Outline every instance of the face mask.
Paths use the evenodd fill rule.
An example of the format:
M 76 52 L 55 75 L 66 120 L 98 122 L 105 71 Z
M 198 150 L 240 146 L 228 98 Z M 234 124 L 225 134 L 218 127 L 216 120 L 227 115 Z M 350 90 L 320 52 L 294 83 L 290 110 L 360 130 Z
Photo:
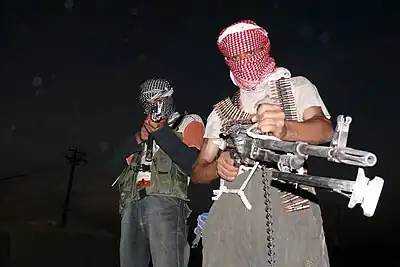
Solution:
M 274 71 L 275 65 L 274 59 L 270 57 L 270 42 L 266 30 L 258 26 L 255 22 L 248 20 L 244 20 L 233 24 L 222 31 L 219 36 L 217 42 L 218 47 L 222 54 L 224 55 L 226 64 L 229 66 L 232 81 L 242 90 L 250 91 L 254 90 L 265 78 L 270 73 Z
M 141 90 L 140 97 L 140 103 L 144 109 L 144 113 L 150 115 L 153 121 L 158 121 L 162 119 L 168 119 L 174 112 L 174 105 L 172 95 L 174 91 L 171 85 L 167 80 L 163 79 L 149 79 L 140 86 Z

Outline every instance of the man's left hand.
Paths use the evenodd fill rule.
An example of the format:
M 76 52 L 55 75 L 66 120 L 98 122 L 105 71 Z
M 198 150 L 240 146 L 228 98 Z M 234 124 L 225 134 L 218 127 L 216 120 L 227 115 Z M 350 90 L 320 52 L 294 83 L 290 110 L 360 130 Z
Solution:
M 274 136 L 281 139 L 286 135 L 285 117 L 284 113 L 278 105 L 270 104 L 260 104 L 257 109 L 257 113 L 252 117 L 252 122 L 258 122 L 258 130 L 264 133 L 270 133 Z
M 156 122 L 151 120 L 150 116 L 147 116 L 143 124 L 147 131 L 150 133 L 154 132 L 158 130 L 163 126 L 165 125 L 166 121 L 165 119 L 161 120 Z

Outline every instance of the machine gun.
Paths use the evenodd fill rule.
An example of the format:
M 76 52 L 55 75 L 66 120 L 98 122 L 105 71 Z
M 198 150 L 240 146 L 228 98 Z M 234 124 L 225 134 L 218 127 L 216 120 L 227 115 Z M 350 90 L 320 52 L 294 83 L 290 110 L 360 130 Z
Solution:
M 282 141 L 275 137 L 258 133 L 256 128 L 257 124 L 234 124 L 221 133 L 224 140 L 220 147 L 222 150 L 230 150 L 236 164 L 241 165 L 253 166 L 257 164 L 277 163 L 279 171 L 273 171 L 272 178 L 289 183 L 300 184 L 330 190 L 338 193 L 350 198 L 348 205 L 349 208 L 354 208 L 355 204 L 360 204 L 365 216 L 372 217 L 374 213 L 382 191 L 384 181 L 381 177 L 376 177 L 371 180 L 365 176 L 365 171 L 360 167 L 371 167 L 375 165 L 377 161 L 377 157 L 373 153 L 347 147 L 347 142 L 350 124 L 353 118 L 340 115 L 337 119 L 337 125 L 330 146 L 311 145 L 303 142 L 292 142 Z M 352 181 L 342 179 L 323 177 L 302 174 L 304 164 L 309 156 L 325 158 L 329 161 L 351 165 L 359 167 L 356 180 Z

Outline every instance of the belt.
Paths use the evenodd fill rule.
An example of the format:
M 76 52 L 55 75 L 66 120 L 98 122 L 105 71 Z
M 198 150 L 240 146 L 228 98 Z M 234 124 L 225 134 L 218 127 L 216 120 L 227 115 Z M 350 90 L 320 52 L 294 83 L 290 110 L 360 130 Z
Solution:
M 147 195 L 148 197 L 148 195 L 145 188 L 142 188 L 137 191 L 139 199 L 140 200 L 146 197 Z

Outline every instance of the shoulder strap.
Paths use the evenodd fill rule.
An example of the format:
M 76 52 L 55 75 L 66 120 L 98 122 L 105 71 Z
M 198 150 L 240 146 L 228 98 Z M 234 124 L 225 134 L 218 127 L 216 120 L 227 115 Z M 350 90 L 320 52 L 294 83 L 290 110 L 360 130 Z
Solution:
M 137 153 L 133 153 L 136 154 L 130 164 L 131 167 L 135 168 L 135 167 L 140 165 L 141 163 L 141 161 L 144 149 L 144 143 L 146 142 L 142 142 L 141 145 L 141 150 L 136 152 Z
M 184 113 L 180 115 L 180 116 L 173 124 L 172 126 L 171 124 L 171 128 L 174 130 L 177 130 L 185 117 L 186 117 L 187 113 L 186 110 Z

